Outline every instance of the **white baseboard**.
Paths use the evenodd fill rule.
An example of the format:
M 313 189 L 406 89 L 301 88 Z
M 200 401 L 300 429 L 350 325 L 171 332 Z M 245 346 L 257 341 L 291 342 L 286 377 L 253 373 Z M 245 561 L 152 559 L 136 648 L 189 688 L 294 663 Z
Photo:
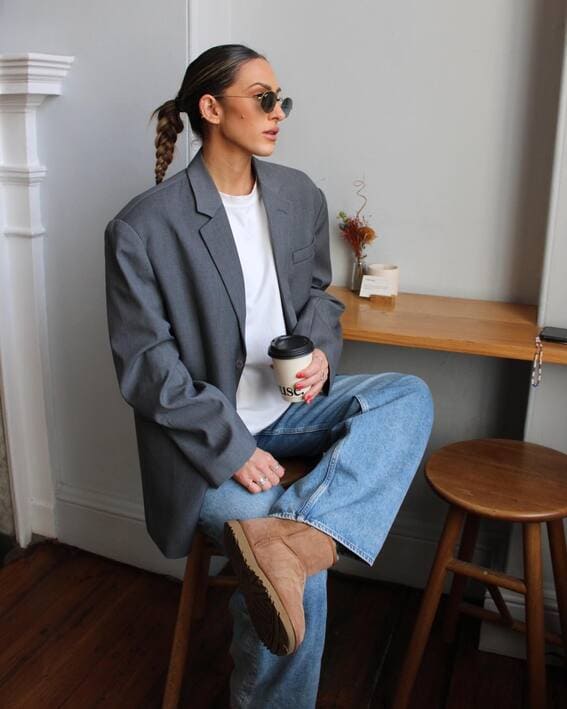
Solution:
M 145 528 L 143 507 L 141 503 L 95 491 L 60 483 L 57 490 L 57 536 L 60 541 L 141 568 L 182 578 L 184 560 L 169 560 L 164 558 L 149 536 Z M 426 523 L 402 512 L 398 518 L 373 568 L 353 558 L 342 556 L 336 568 L 340 572 L 422 588 L 425 586 L 441 532 L 441 526 Z M 486 564 L 490 549 L 498 548 L 498 540 L 492 535 L 479 545 L 479 561 Z M 219 562 L 213 569 L 218 568 L 223 562 Z
M 479 644 L 479 650 L 521 659 L 526 659 L 526 639 L 524 634 L 494 623 L 482 622 Z M 544 616 L 546 629 L 557 634 L 561 633 L 558 609 L 554 588 L 546 585 L 544 589 Z M 523 621 L 525 620 L 525 600 L 522 595 L 502 589 L 502 595 L 513 618 Z M 546 660 L 551 664 L 560 664 L 561 648 L 548 644 L 546 648 Z M 497 612 L 497 609 L 491 597 L 487 595 L 484 605 L 488 610 Z
M 48 538 L 56 538 L 56 532 L 54 514 L 54 504 L 38 500 L 32 500 L 30 506 L 31 528 L 33 533 Z
M 369 567 L 361 561 L 343 556 L 335 568 L 342 572 L 379 580 L 396 583 L 420 589 L 426 585 L 442 531 L 442 524 L 438 525 L 425 522 L 402 511 L 397 518 L 387 539 L 373 566 Z M 494 556 L 499 556 L 506 539 L 495 533 L 481 535 L 475 554 L 475 562 L 489 566 Z M 453 575 L 448 573 L 444 591 L 448 592 Z
M 57 493 L 57 536 L 60 541 L 112 559 L 154 572 L 182 578 L 184 570 L 184 560 L 167 560 L 159 551 L 146 531 L 142 504 L 91 490 L 86 490 L 67 485 L 59 485 Z M 361 561 L 343 555 L 335 568 L 340 572 L 421 588 L 425 586 L 436 550 L 441 531 L 440 527 L 425 523 L 406 514 L 400 514 L 386 542 L 373 567 L 369 567 Z M 490 623 L 483 623 L 479 648 L 483 650 L 513 657 L 525 658 L 525 638 L 520 634 Z M 505 540 L 494 534 L 481 540 L 475 560 L 487 566 Z M 553 588 L 545 586 L 544 591 L 545 612 L 547 627 L 554 632 L 559 632 L 559 617 Z M 502 593 L 513 616 L 520 619 L 524 619 L 524 598 L 510 591 Z M 552 662 L 559 652 L 558 648 L 549 647 L 548 660 Z M 211 569 L 213 573 L 222 567 L 224 559 L 215 559 Z M 485 603 L 485 607 L 496 610 L 490 598 Z M 445 591 L 451 579 L 449 574 Z
M 61 483 L 57 488 L 56 499 L 57 538 L 62 542 L 94 553 L 150 571 L 182 578 L 184 567 L 184 559 L 172 560 L 164 558 L 146 531 L 142 504 L 111 496 L 92 490 L 86 490 Z
M 366 578 L 397 583 L 421 589 L 425 586 L 436 549 L 436 541 L 407 536 L 396 531 L 391 531 L 374 565 L 370 567 L 362 561 L 342 554 L 334 570 L 344 573 Z

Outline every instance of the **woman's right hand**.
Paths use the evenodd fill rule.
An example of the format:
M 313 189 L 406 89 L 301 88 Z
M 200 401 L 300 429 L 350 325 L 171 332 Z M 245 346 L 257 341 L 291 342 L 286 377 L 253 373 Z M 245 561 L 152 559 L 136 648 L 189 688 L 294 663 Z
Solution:
M 250 492 L 254 494 L 267 490 L 278 484 L 286 471 L 271 454 L 257 447 L 254 452 L 247 462 L 233 475 L 233 479 Z

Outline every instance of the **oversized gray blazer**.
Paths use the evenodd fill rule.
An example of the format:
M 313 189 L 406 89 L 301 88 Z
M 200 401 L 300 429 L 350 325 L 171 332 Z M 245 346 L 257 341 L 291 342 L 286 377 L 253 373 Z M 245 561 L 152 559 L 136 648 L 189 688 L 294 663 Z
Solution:
M 122 397 L 133 407 L 148 532 L 166 557 L 175 558 L 188 554 L 204 494 L 209 486 L 218 487 L 247 461 L 257 445 L 235 410 L 236 391 L 245 361 L 245 289 L 239 258 L 222 201 L 199 152 L 188 167 L 131 200 L 109 223 L 105 232 L 106 290 L 110 343 Z M 342 345 L 339 319 L 344 305 L 325 292 L 331 278 L 327 205 L 322 192 L 300 171 L 254 159 L 253 165 L 267 213 L 287 332 L 308 335 L 327 355 L 330 365 L 329 387 L 336 371 Z

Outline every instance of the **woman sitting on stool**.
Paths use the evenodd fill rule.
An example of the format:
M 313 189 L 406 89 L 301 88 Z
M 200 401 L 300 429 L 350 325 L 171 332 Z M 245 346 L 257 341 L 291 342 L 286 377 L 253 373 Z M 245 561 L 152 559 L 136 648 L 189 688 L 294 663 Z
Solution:
M 336 376 L 342 344 L 339 320 L 344 306 L 325 291 L 331 280 L 327 205 L 322 191 L 301 171 L 256 159 L 273 154 L 280 126 L 291 110 L 291 100 L 283 97 L 273 69 L 264 57 L 242 45 L 224 45 L 207 50 L 188 66 L 178 96 L 157 108 L 156 186 L 133 198 L 109 223 L 105 233 L 108 319 L 111 345 L 122 395 L 134 409 L 147 524 L 151 536 L 167 557 L 186 556 L 197 524 L 226 550 L 240 579 L 240 589 L 230 601 L 234 619 L 232 707 L 314 707 L 316 699 L 326 622 L 326 570 L 337 561 L 337 544 L 371 565 L 381 548 L 424 453 L 432 426 L 433 408 L 428 386 L 414 375 L 391 374 Z M 315 345 L 311 363 L 297 373 L 305 402 L 289 404 L 280 397 L 267 352 L 272 339 L 285 333 L 307 336 Z M 202 139 L 202 148 L 186 169 L 163 181 L 179 133 L 185 128 L 180 115 L 186 112 L 193 133 Z M 278 482 L 284 473 L 279 458 L 320 455 L 320 460 L 309 474 L 284 491 Z

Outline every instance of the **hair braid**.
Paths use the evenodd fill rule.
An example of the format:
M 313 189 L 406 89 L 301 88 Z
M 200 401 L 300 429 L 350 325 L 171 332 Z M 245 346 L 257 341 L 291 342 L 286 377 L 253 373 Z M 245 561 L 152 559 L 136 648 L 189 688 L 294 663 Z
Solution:
M 219 95 L 232 84 L 241 65 L 252 59 L 266 57 L 243 45 L 231 44 L 211 47 L 190 63 L 186 70 L 184 78 L 176 99 L 166 101 L 152 113 L 150 120 L 157 114 L 157 122 L 155 143 L 156 153 L 155 178 L 157 185 L 161 182 L 172 160 L 177 136 L 184 128 L 180 115 L 181 110 L 187 114 L 192 132 L 201 139 L 206 138 L 206 127 L 200 114 L 199 99 L 206 94 Z
M 157 113 L 157 118 L 156 137 L 154 142 L 156 150 L 155 179 L 157 184 L 161 183 L 169 165 L 173 159 L 175 143 L 178 135 L 184 128 L 175 100 L 168 100 L 157 109 L 152 116 Z

